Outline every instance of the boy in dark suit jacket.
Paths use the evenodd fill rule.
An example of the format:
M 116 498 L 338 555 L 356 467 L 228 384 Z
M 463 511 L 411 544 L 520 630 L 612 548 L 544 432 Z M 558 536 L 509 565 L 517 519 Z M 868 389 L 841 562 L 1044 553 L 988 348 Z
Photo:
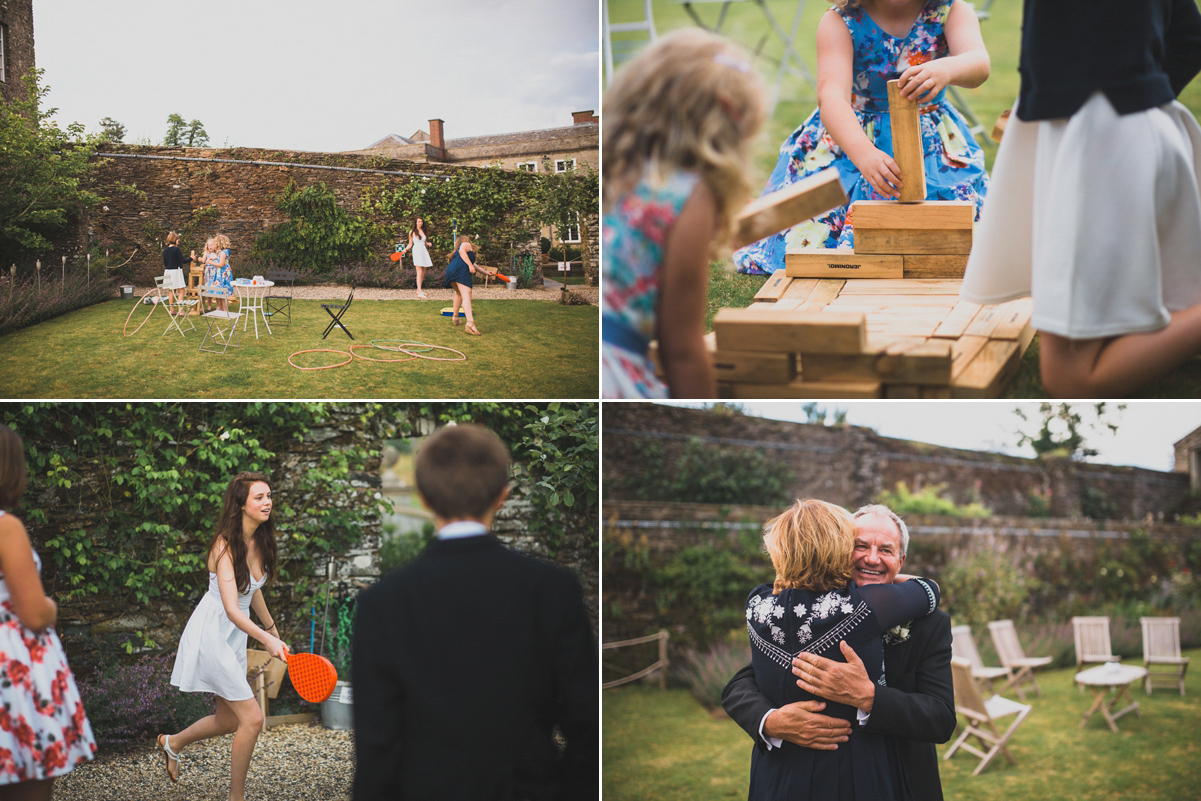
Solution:
M 353 670 L 356 770 L 353 792 L 354 801 L 382 799 L 448 799 L 508 801 L 545 801 L 599 797 L 598 749 L 599 741 L 597 652 L 578 581 L 569 571 L 508 549 L 489 533 L 490 522 L 508 496 L 509 455 L 506 446 L 491 430 L 464 423 L 438 431 L 421 447 L 416 460 L 417 488 L 424 503 L 434 514 L 439 537 L 416 559 L 360 593 L 354 633 Z M 555 743 L 555 726 L 566 741 L 565 749 Z

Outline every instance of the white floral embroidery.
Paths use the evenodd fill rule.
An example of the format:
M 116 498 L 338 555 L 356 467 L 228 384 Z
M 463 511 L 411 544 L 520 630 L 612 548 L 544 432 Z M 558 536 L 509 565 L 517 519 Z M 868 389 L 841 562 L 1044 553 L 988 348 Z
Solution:
M 752 604 L 748 604 L 748 605 L 745 611 L 746 618 L 748 622 L 752 620 L 753 614 Z
M 774 617 L 778 619 L 783 617 L 785 613 L 785 609 L 781 606 L 773 604 L 772 611 Z
M 799 643 L 803 645 L 812 639 L 813 635 L 809 622 L 807 622 L 798 629 L 797 635 Z
M 840 611 L 845 611 L 849 613 L 850 609 L 845 609 L 844 604 L 844 599 L 836 592 L 832 591 L 820 596 L 815 602 L 813 608 L 814 615 L 819 618 L 824 618 L 829 617 Z
M 798 604 L 793 608 L 794 614 L 798 617 L 804 617 L 807 611 L 807 607 L 803 604 Z
M 848 601 L 844 601 L 841 605 L 841 610 L 843 614 L 851 614 L 853 610 L 853 605 Z
M 771 628 L 771 637 L 776 643 L 782 645 L 785 639 L 785 634 L 783 630 L 776 626 L 772 625 Z

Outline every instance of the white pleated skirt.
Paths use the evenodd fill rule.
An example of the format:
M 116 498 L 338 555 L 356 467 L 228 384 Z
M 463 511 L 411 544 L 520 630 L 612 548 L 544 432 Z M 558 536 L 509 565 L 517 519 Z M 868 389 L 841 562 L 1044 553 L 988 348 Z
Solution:
M 1161 329 L 1169 323 L 1169 314 L 1201 302 L 1201 126 L 1180 102 L 1126 115 L 1118 115 L 1103 94 L 1095 94 L 1070 118 L 1028 123 L 1012 115 L 1001 143 L 961 291 L 962 298 L 985 305 L 1032 296 L 1034 328 L 1072 339 L 1093 339 Z

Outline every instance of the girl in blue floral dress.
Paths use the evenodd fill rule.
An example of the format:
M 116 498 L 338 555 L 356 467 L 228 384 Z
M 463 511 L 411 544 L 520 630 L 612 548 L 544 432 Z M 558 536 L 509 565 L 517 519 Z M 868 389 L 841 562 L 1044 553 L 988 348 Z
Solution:
M 748 196 L 748 143 L 763 121 L 765 104 L 760 79 L 729 41 L 705 31 L 690 29 L 674 32 L 644 50 L 616 76 L 605 98 L 602 231 L 603 246 L 602 395 L 607 398 L 714 397 L 716 386 L 704 341 L 709 261 L 729 241 L 734 214 Z M 647 350 L 655 338 L 666 383 L 657 378 Z
M 761 274 L 783 269 L 787 250 L 853 247 L 853 225 L 846 212 L 855 200 L 897 199 L 903 177 L 892 155 L 892 139 L 886 82 L 899 78 L 901 94 L 919 103 L 928 200 L 973 200 L 977 205 L 977 218 L 988 184 L 983 154 L 962 115 L 945 99 L 946 88 L 952 84 L 971 88 L 980 85 L 989 75 L 989 60 L 974 12 L 963 0 L 836 0 L 837 7 L 826 12 L 818 26 L 817 40 L 818 109 L 781 146 L 779 159 L 763 193 L 773 192 L 830 167 L 837 169 L 849 204 L 741 249 L 734 256 L 739 272 Z
M 51 799 L 54 779 L 95 756 L 96 743 L 60 640 L 54 629 L 58 605 L 46 595 L 40 579 L 40 561 L 20 520 L 0 508 L 0 677 L 0 798 Z M 0 424 L 0 507 L 13 508 L 23 494 L 27 482 L 23 446 L 16 432 Z

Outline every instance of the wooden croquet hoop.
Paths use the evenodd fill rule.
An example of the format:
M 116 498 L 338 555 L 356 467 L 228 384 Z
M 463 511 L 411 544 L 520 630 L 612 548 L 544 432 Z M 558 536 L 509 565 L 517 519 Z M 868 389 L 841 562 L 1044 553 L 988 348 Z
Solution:
M 148 290 L 134 305 L 129 314 L 123 326 L 123 336 L 127 338 L 138 332 L 150 318 L 159 305 L 158 303 L 150 304 L 152 308 L 140 325 L 131 332 L 127 332 L 127 327 L 133 313 L 138 307 L 143 304 L 144 299 L 156 290 Z
M 390 348 L 380 348 L 372 344 L 364 344 L 356 343 L 349 346 L 352 354 L 357 358 L 369 361 L 387 363 L 408 361 L 417 358 L 415 355 L 410 355 L 405 358 L 391 359 L 380 359 L 363 356 L 354 352 L 355 348 L 372 348 L 384 350 L 389 350 L 395 352 L 395 350 Z
M 434 345 L 426 343 L 406 343 L 430 349 L 436 349 L 447 350 L 452 352 L 458 354 L 458 358 L 441 357 L 428 356 L 414 352 L 402 347 L 397 348 L 398 352 L 409 353 L 419 358 L 436 361 L 462 361 L 466 360 L 466 355 L 455 349 L 445 346 Z
M 354 360 L 354 355 L 345 351 L 333 349 L 308 349 L 295 352 L 288 357 L 288 363 L 297 369 L 302 370 L 315 370 L 330 369 L 343 366 Z M 346 361 L 340 363 L 315 367 L 302 367 L 293 363 L 292 358 L 296 355 L 310 352 L 325 352 L 338 353 L 348 357 Z

